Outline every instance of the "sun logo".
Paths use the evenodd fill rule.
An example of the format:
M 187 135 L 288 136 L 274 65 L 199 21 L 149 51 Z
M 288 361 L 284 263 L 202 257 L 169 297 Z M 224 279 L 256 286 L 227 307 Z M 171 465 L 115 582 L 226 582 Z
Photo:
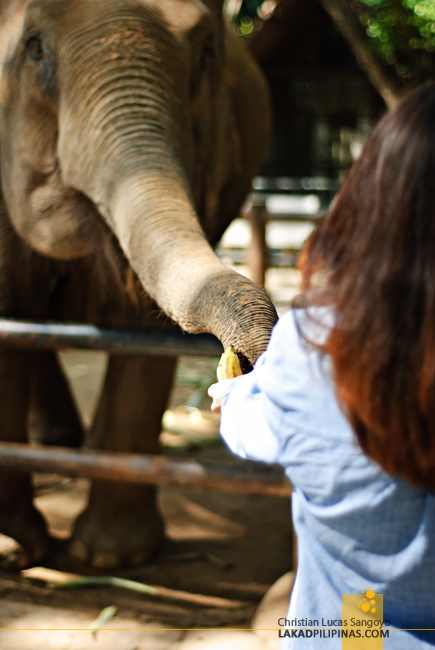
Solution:
M 370 612 L 372 613 L 376 613 L 376 602 L 375 597 L 376 595 L 373 589 L 367 587 L 362 593 L 365 597 L 361 600 L 358 606 L 362 611 L 366 613 Z

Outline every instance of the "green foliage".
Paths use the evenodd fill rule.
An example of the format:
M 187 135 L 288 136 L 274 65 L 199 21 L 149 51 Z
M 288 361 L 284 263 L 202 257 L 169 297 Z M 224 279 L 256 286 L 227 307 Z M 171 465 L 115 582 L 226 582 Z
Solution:
M 367 36 L 367 45 L 371 51 L 385 63 L 392 67 L 402 82 L 412 84 L 435 78 L 435 0 L 340 0 L 337 4 L 348 4 L 349 8 L 358 18 Z M 242 36 L 249 37 L 254 33 L 256 21 L 260 19 L 267 19 L 269 11 L 276 5 L 276 0 L 232 0 L 236 9 L 231 17 Z
M 89 627 L 93 636 L 96 641 L 97 639 L 97 632 L 108 622 L 113 619 L 117 612 L 118 607 L 112 605 L 103 609 L 95 620 L 91 623 Z
M 255 24 L 256 20 L 261 17 L 261 7 L 265 4 L 272 4 L 274 8 L 276 4 L 275 0 L 242 0 L 236 3 L 237 9 L 231 16 L 232 20 L 239 32 L 242 36 L 248 38 L 252 36 L 254 32 Z
M 435 0 L 359 0 L 354 5 L 359 15 L 360 21 L 364 27 L 369 38 L 369 47 L 386 63 L 393 66 L 398 76 L 406 83 L 417 83 L 435 77 Z

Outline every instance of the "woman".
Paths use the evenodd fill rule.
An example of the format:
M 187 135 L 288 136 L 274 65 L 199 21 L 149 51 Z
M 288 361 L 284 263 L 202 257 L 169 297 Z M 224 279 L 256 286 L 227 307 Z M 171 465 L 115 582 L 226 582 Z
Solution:
M 342 617 L 342 594 L 361 594 L 368 587 L 383 598 L 384 629 L 390 632 L 382 647 L 406 650 L 434 648 L 435 642 L 435 573 L 435 85 L 429 84 L 406 96 L 377 126 L 347 177 L 332 209 L 310 238 L 301 254 L 302 292 L 294 306 L 276 325 L 268 349 L 250 374 L 211 386 L 214 411 L 222 407 L 221 434 L 231 450 L 242 457 L 282 464 L 293 485 L 292 512 L 298 539 L 299 563 L 287 620 L 338 621 Z M 341 637 L 283 638 L 284 647 L 341 649 Z

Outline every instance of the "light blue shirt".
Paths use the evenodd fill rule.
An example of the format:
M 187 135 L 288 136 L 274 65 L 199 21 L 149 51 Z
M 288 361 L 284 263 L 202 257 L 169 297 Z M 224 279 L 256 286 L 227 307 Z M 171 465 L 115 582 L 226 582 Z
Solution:
M 295 322 L 295 311 L 289 311 L 277 322 L 268 349 L 259 359 L 253 371 L 235 382 L 223 400 L 221 427 L 222 437 L 232 452 L 243 458 L 281 464 L 293 486 L 292 515 L 298 539 L 298 571 L 287 619 L 341 619 L 342 594 L 359 594 L 368 587 L 383 595 L 384 619 L 390 621 L 390 635 L 382 641 L 385 650 L 421 650 L 435 647 L 435 632 L 402 632 L 404 628 L 435 628 L 435 493 L 414 488 L 402 480 L 388 475 L 360 449 L 355 434 L 339 408 L 334 391 L 330 359 L 315 349 L 309 348 L 301 341 Z M 341 650 L 341 639 L 296 639 L 283 639 L 282 648 Z M 331 323 L 331 312 L 321 308 L 316 313 Z M 324 328 L 313 335 L 319 340 L 326 335 Z

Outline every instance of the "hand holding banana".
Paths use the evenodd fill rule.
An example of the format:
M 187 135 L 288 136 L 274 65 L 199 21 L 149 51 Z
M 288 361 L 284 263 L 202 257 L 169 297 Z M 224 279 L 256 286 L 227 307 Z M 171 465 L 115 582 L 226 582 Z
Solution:
M 209 396 L 213 398 L 213 402 L 210 409 L 214 412 L 220 412 L 222 398 L 228 390 L 237 377 L 243 375 L 238 357 L 234 350 L 234 348 L 230 346 L 225 350 L 220 359 L 217 370 L 217 375 L 218 383 L 211 385 L 208 391 Z

